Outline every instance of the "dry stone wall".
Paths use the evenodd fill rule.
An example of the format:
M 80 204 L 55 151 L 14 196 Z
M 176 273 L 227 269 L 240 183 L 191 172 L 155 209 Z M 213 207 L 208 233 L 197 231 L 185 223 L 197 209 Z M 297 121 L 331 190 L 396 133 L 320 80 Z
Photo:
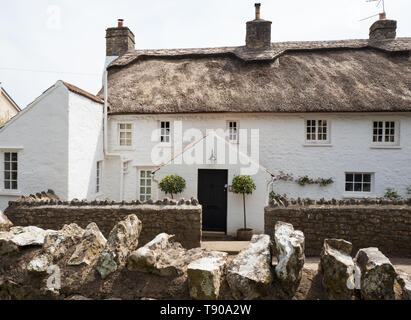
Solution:
M 108 201 L 84 201 L 74 200 L 70 202 L 59 200 L 51 190 L 24 198 L 17 201 L 11 201 L 5 212 L 14 225 L 23 226 L 35 226 L 45 229 L 60 230 L 64 225 L 75 223 L 84 228 L 90 223 L 95 222 L 106 238 L 117 222 L 134 213 L 144 225 L 140 237 L 139 245 L 142 246 L 149 242 L 159 234 L 164 232 L 175 235 L 175 240 L 181 243 L 184 247 L 189 249 L 201 246 L 202 226 L 202 208 L 196 199 L 175 201 L 167 199 L 155 202 L 151 201 L 144 203 L 137 201 L 120 203 Z
M 289 223 L 305 233 L 306 252 L 307 256 L 319 256 L 325 239 L 330 238 L 344 239 L 353 243 L 353 251 L 368 247 L 377 247 L 386 255 L 393 257 L 402 257 L 411 258 L 411 201 L 366 200 L 326 201 L 297 200 L 285 202 L 285 206 L 271 205 L 265 208 L 265 233 L 273 236 L 276 223 L 280 221 Z

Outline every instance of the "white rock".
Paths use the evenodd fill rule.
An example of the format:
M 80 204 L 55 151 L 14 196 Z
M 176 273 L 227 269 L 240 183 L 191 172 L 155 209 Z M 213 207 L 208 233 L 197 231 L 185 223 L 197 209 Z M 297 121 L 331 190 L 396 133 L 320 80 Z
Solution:
M 69 224 L 71 225 L 66 225 L 60 230 L 47 233 L 44 241 L 43 248 L 44 252 L 51 257 L 54 262 L 56 262 L 62 258 L 63 258 L 67 251 L 70 247 L 78 244 L 81 240 L 85 231 L 76 224 Z
M 10 229 L 13 225 L 12 223 L 2 211 L 0 209 L 0 231 L 9 231 Z
M 294 230 L 293 225 L 282 222 L 277 222 L 275 229 L 275 241 L 278 254 L 278 263 L 275 269 L 277 277 L 281 284 L 284 291 L 291 296 L 293 297 L 298 288 L 302 278 L 302 272 L 305 261 L 305 256 L 304 252 L 305 248 L 305 238 L 303 232 Z
M 101 252 L 103 251 L 107 241 L 95 223 L 90 223 L 87 227 L 83 235 L 81 242 L 76 246 L 76 250 L 68 261 L 68 265 L 74 266 L 85 265 L 91 265 L 95 263 L 99 257 Z
M 319 268 L 322 275 L 322 284 L 327 296 L 331 300 L 349 300 L 353 299 L 354 289 L 360 285 L 356 285 L 356 268 L 353 260 L 350 255 L 352 250 L 352 245 L 351 243 L 341 239 L 325 239 L 323 249 L 321 255 Z
M 20 247 L 31 246 L 41 246 L 44 244 L 44 240 L 47 233 L 51 231 L 50 229 L 46 231 L 40 228 L 33 226 L 27 227 L 15 227 L 10 229 L 10 231 L 13 235 L 11 241 Z
M 42 255 L 30 261 L 27 267 L 27 271 L 31 273 L 38 274 L 42 274 L 40 275 L 46 274 L 51 262 L 48 256 L 46 255 Z
M 268 235 L 255 235 L 246 249 L 242 251 L 233 259 L 228 268 L 227 276 L 227 280 L 234 298 L 248 300 L 255 299 L 266 294 L 270 287 L 272 282 L 271 265 L 270 238 Z
M 355 262 L 361 271 L 361 295 L 364 300 L 391 300 L 395 299 L 394 286 L 395 279 L 397 278 L 397 274 L 393 266 L 387 257 L 377 248 L 367 248 L 359 250 L 355 258 Z
M 217 300 L 219 296 L 222 279 L 226 268 L 228 254 L 220 252 L 210 252 L 208 257 L 201 258 L 189 264 L 187 269 L 189 288 L 191 298 L 197 300 Z
M 142 229 L 142 224 L 136 215 L 130 215 L 124 220 L 117 223 L 109 235 L 105 248 L 100 257 L 96 267 L 103 279 L 104 279 L 117 270 L 119 266 L 125 262 L 131 252 L 137 249 L 139 237 Z
M 150 273 L 156 274 L 162 276 L 174 276 L 182 274 L 184 271 L 186 250 L 178 243 L 170 242 L 170 239 L 175 236 L 163 233 L 158 235 L 158 236 L 146 245 L 131 254 L 128 260 L 127 268 L 131 271 Z

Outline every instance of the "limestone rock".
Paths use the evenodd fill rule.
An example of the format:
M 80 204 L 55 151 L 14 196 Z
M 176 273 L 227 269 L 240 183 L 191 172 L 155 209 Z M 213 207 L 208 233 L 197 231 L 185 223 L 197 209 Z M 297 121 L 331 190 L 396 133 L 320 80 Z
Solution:
M 304 252 L 305 248 L 305 239 L 304 234 L 300 231 L 295 231 L 293 226 L 290 224 L 282 222 L 278 222 L 275 228 L 275 241 L 278 254 L 278 263 L 275 269 L 276 274 L 281 284 L 284 291 L 290 296 L 294 296 L 300 284 L 302 277 L 302 272 L 305 261 L 305 256 Z
M 402 289 L 402 298 L 405 300 L 411 300 L 411 275 L 408 274 L 403 272 L 397 272 L 397 280 L 400 285 Z
M 20 247 L 31 246 L 42 246 L 44 242 L 45 237 L 48 231 L 46 231 L 40 228 L 32 226 L 27 227 L 14 227 L 9 230 L 13 235 L 11 241 Z
M 139 237 L 142 229 L 142 224 L 136 215 L 131 215 L 117 224 L 110 233 L 106 246 L 99 259 L 97 265 L 97 269 L 104 280 L 109 275 L 117 270 L 119 266 L 125 262 L 131 252 L 137 249 Z
M 0 232 L 0 255 L 2 255 L 14 253 L 19 251 L 19 247 L 13 242 L 12 241 L 13 234 L 9 232 Z
M 227 280 L 232 292 L 234 298 L 239 300 L 242 299 L 248 300 L 255 299 L 266 294 L 270 287 L 272 282 L 271 266 L 270 237 L 267 235 L 255 235 L 246 249 L 242 251 L 233 259 L 229 265 L 227 275 Z
M 87 227 L 83 235 L 80 243 L 76 246 L 76 250 L 68 261 L 68 265 L 75 266 L 84 265 L 91 265 L 98 259 L 101 252 L 103 251 L 107 241 L 95 223 L 90 223 Z
M 329 300 L 349 300 L 353 299 L 354 291 L 356 287 L 356 270 L 354 262 L 350 255 L 352 250 L 352 243 L 339 239 L 325 239 L 323 249 L 321 255 L 319 268 L 322 275 L 322 285 Z
M 44 242 L 45 237 L 48 232 L 51 232 L 51 230 L 46 231 L 42 229 L 35 227 L 32 226 L 28 227 L 13 227 L 7 232 L 0 232 L 0 255 L 16 252 L 18 252 L 20 247 L 35 246 L 42 246 Z
M 43 248 L 44 252 L 51 257 L 54 262 L 55 262 L 63 258 L 67 251 L 70 247 L 78 244 L 81 240 L 84 233 L 84 230 L 76 224 L 69 224 L 71 225 L 66 225 L 60 230 L 47 233 L 44 241 Z
M 189 288 L 191 298 L 197 300 L 217 300 L 219 296 L 221 283 L 226 267 L 228 254 L 221 252 L 209 252 L 210 256 L 199 259 L 189 264 L 187 269 Z
M 367 248 L 359 250 L 355 258 L 356 263 L 361 271 L 361 295 L 364 300 L 395 300 L 394 286 L 394 282 L 397 276 L 395 269 L 387 257 L 377 248 Z
M 27 267 L 27 271 L 30 273 L 36 274 L 43 275 L 47 274 L 47 271 L 51 263 L 49 257 L 46 255 L 42 255 L 30 261 Z
M 128 260 L 127 268 L 131 271 L 133 271 L 156 274 L 162 276 L 175 276 L 183 274 L 186 261 L 186 250 L 178 243 L 170 242 L 170 239 L 175 236 L 162 233 L 149 243 L 131 254 Z
M 2 211 L 0 209 L 0 232 L 3 231 L 9 231 L 9 230 L 13 225 L 12 223 Z

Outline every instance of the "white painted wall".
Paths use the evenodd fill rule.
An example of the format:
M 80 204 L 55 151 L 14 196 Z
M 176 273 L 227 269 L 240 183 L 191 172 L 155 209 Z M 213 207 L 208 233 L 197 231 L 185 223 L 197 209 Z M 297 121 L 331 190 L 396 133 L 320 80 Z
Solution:
M 61 198 L 66 198 L 68 194 L 68 147 L 67 143 L 68 137 L 68 91 L 64 86 L 56 84 L 23 111 L 0 130 L 0 209 L 3 210 L 8 206 L 8 202 L 22 195 L 53 189 Z M 13 192 L 4 190 L 4 151 L 12 151 L 18 148 L 18 177 L 19 191 Z
M 75 93 L 70 92 L 60 80 L 5 126 L 0 132 L 0 210 L 4 210 L 8 205 L 8 201 L 16 199 L 21 196 L 53 189 L 62 200 L 80 199 L 92 199 L 96 197 L 96 162 L 104 159 L 102 126 L 103 120 L 103 105 Z M 19 191 L 4 191 L 4 151 L 18 151 L 18 179 Z
M 68 146 L 69 152 L 68 185 L 68 199 L 91 199 L 102 194 L 96 195 L 96 189 L 97 161 L 104 161 L 103 146 L 103 105 L 95 102 L 80 95 L 70 92 L 69 95 L 69 135 Z
M 173 115 L 138 115 L 110 116 L 109 121 L 109 152 L 118 154 L 125 159 L 133 159 L 128 168 L 134 167 L 124 175 L 124 200 L 132 200 L 138 198 L 137 168 L 157 168 L 151 162 L 151 150 L 158 142 L 151 142 L 152 131 L 159 128 L 159 120 L 167 121 L 182 120 L 183 131 L 192 128 L 200 129 L 205 135 L 206 129 L 226 128 L 227 120 L 239 120 L 241 129 L 260 129 L 260 158 L 261 170 L 253 177 L 257 186 L 256 192 L 247 198 L 248 217 L 249 225 L 258 232 L 263 232 L 263 209 L 266 203 L 267 189 L 270 178 L 264 167 L 275 173 L 281 171 L 292 173 L 296 177 L 307 175 L 312 178 L 334 178 L 334 184 L 323 188 L 317 185 L 301 187 L 293 182 L 276 182 L 274 188 L 277 193 L 285 193 L 290 197 L 309 197 L 313 199 L 330 198 L 341 199 L 345 197 L 359 196 L 378 197 L 383 196 L 387 187 L 395 188 L 401 196 L 406 196 L 406 187 L 411 185 L 411 139 L 407 138 L 411 136 L 411 113 L 383 114 L 378 114 L 263 114 L 241 114 Z M 229 169 L 229 185 L 235 175 L 240 173 L 240 167 L 235 165 L 207 165 L 170 165 L 160 170 L 156 175 L 156 181 L 171 173 L 180 175 L 187 180 L 187 189 L 181 197 L 189 198 L 197 195 L 197 169 Z M 400 121 L 400 144 L 398 148 L 384 149 L 372 148 L 372 120 L 391 120 Z M 328 119 L 331 123 L 331 138 L 329 146 L 309 147 L 305 145 L 305 119 Z M 345 194 L 345 172 L 374 172 L 375 181 L 372 194 Z M 106 177 L 105 186 L 110 186 L 106 191 L 106 197 L 118 200 L 120 186 L 120 158 L 106 159 Z M 228 193 L 228 230 L 231 235 L 242 225 L 242 196 Z M 118 147 L 118 124 L 122 122 L 133 123 L 133 146 L 129 148 Z M 165 197 L 155 189 L 152 197 L 157 198 Z

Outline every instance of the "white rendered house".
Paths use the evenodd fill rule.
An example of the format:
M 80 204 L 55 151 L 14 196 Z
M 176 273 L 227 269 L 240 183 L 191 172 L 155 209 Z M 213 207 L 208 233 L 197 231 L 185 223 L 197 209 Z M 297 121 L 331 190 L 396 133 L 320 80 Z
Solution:
M 178 174 L 186 180 L 187 188 L 178 198 L 198 197 L 203 207 L 204 230 L 226 232 L 233 235 L 242 225 L 242 196 L 233 193 L 230 186 L 235 175 L 250 174 L 258 189 L 247 198 L 248 226 L 261 233 L 264 229 L 264 209 L 271 191 L 293 198 L 308 197 L 314 199 L 383 197 L 387 188 L 393 188 L 403 197 L 407 197 L 407 187 L 411 185 L 411 92 L 409 81 L 411 38 L 395 38 L 396 21 L 379 19 L 370 29 L 370 39 L 359 40 L 271 43 L 271 22 L 257 19 L 247 23 L 246 46 L 203 49 L 134 50 L 134 35 L 120 20 L 119 27 L 107 29 L 107 57 L 103 88 L 98 98 L 89 94 L 82 95 L 59 82 L 29 107 L 31 111 L 24 112 L 0 130 L 0 150 L 4 167 L 8 166 L 13 153 L 18 152 L 18 192 L 0 189 L 0 209 L 13 197 L 52 188 L 62 199 L 105 198 L 118 201 L 161 199 L 166 196 L 159 190 L 158 183 L 168 174 Z M 295 181 L 283 181 L 277 177 L 292 175 Z M 299 179 L 308 183 L 303 186 L 295 182 Z M 50 111 L 56 120 L 50 121 Z M 39 147 L 34 142 L 45 141 Z M 1 172 L 2 183 L 7 183 Z
M 31 104 L 8 122 L 0 130 L 0 150 L 1 164 L 0 209 L 4 210 L 10 201 L 22 196 L 52 189 L 63 199 L 82 199 L 95 197 L 102 192 L 97 190 L 96 181 L 97 163 L 104 160 L 102 136 L 103 103 L 101 99 L 65 82 L 59 81 L 47 90 Z

